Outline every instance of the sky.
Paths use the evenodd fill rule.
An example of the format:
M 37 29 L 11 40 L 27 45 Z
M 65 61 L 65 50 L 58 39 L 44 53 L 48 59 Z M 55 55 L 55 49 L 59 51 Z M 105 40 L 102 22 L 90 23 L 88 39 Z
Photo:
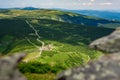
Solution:
M 30 7 L 43 8 L 56 8 L 69 9 L 73 10 L 74 9 L 87 9 L 92 10 L 90 9 L 95 10 L 115 10 L 119 9 L 120 11 L 120 0 L 0 0 L 0 8 L 13 8 L 17 7 L 21 8 L 25 7 L 29 7 L 32 6 Z

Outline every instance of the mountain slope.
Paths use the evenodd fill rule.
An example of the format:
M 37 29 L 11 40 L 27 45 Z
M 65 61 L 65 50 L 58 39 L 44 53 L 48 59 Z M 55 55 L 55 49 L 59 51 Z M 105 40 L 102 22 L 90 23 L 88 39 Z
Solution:
M 120 26 L 120 22 L 108 20 L 98 18 L 94 17 L 88 16 L 83 15 L 69 12 L 65 12 L 56 10 L 52 10 L 43 9 L 39 10 L 32 10 L 34 11 L 30 10 L 1 10 L 0 13 L 0 17 L 3 18 L 15 18 L 26 19 L 24 18 L 28 19 L 26 18 L 37 19 L 50 19 L 58 21 L 71 23 L 84 25 L 91 26 L 107 27 L 107 25 L 112 24 L 113 28 Z
M 28 20 L 39 32 L 39 33 L 42 38 L 40 39 L 47 41 L 51 43 L 51 40 L 54 44 L 54 40 L 57 45 L 56 41 L 60 43 L 61 44 L 70 44 L 71 46 L 74 45 L 83 47 L 88 44 L 95 39 L 108 34 L 112 32 L 114 30 L 112 29 L 103 28 L 91 27 L 85 26 L 72 24 L 68 23 L 61 22 L 50 20 L 41 19 L 37 19 L 35 20 Z M 36 42 L 36 36 L 34 36 L 34 31 L 30 28 L 28 24 L 26 24 L 25 20 L 19 20 L 3 19 L 5 20 L 0 20 L 0 35 L 1 49 L 0 51 L 3 53 L 11 53 L 15 52 L 20 51 L 20 52 L 28 50 L 32 48 L 35 49 L 31 44 L 27 42 L 26 37 L 30 38 L 32 40 L 39 45 L 41 45 L 40 44 Z
M 96 20 L 93 18 L 91 19 L 85 18 L 86 16 L 75 14 L 67 12 L 58 11 L 54 10 L 39 10 L 35 11 L 13 10 L 8 11 L 8 10 L 6 11 L 2 11 L 1 13 L 8 16 L 6 20 L 6 17 L 0 19 L 0 52 L 4 54 L 10 53 L 21 52 L 25 51 L 26 52 L 35 53 L 39 53 L 39 50 L 36 49 L 35 46 L 31 45 L 31 42 L 28 42 L 26 38 L 28 38 L 34 43 L 39 46 L 42 44 L 36 41 L 37 37 L 37 36 L 34 35 L 34 32 L 26 22 L 26 20 L 37 30 L 41 37 L 41 41 L 42 40 L 47 44 L 57 45 L 54 51 L 54 48 L 52 52 L 53 56 L 55 52 L 56 55 L 56 50 L 57 48 L 57 53 L 65 53 L 72 52 L 73 55 L 73 52 L 82 53 L 83 53 L 87 54 L 91 58 L 94 56 L 94 52 L 91 52 L 92 55 L 88 54 L 89 53 L 89 50 L 87 50 L 87 45 L 92 41 L 98 38 L 108 34 L 112 32 L 114 30 L 112 29 L 105 28 L 99 27 L 95 27 L 84 25 L 76 24 L 73 22 L 74 23 L 70 23 L 67 21 L 59 21 L 57 17 L 62 18 L 60 17 L 66 15 L 70 18 L 66 18 L 70 20 L 75 20 L 78 18 L 76 18 L 77 16 L 81 18 L 82 18 L 90 23 L 89 21 Z M 49 51 L 48 52 L 44 51 L 47 55 Z M 61 47 L 57 46 L 59 45 L 63 46 Z M 76 19 L 71 19 L 71 18 L 75 18 Z M 44 17 L 43 18 L 43 19 L 40 18 Z M 56 19 L 58 20 L 53 20 Z M 45 20 L 44 18 L 45 16 Z M 35 50 L 37 51 L 34 51 Z M 85 52 L 86 51 L 88 52 Z
M 92 41 L 100 37 L 107 35 L 113 31 L 113 29 L 104 28 L 96 27 L 92 27 L 80 25 L 78 25 L 62 22 L 51 20 L 42 19 L 28 20 L 28 21 L 37 31 L 41 38 L 40 40 L 44 41 L 45 44 L 44 49 L 42 52 L 42 54 L 38 54 L 40 53 L 41 45 L 37 39 L 38 37 L 33 33 L 35 33 L 25 21 L 26 20 L 3 19 L 5 20 L 0 20 L 0 53 L 3 55 L 17 53 L 28 53 L 28 56 L 23 60 L 29 63 L 21 63 L 20 66 L 20 70 L 25 73 L 29 73 L 29 75 L 35 73 L 47 73 L 51 72 L 52 73 L 56 73 L 60 71 L 61 70 L 72 67 L 72 66 L 76 66 L 84 64 L 90 61 L 91 60 L 95 59 L 104 53 L 94 50 L 88 49 L 87 45 Z M 31 41 L 31 42 L 28 41 L 28 39 Z M 35 44 L 36 46 L 32 45 Z M 33 44 L 31 44 L 32 41 Z M 38 48 L 36 47 L 37 45 L 38 47 Z
M 95 27 L 84 25 L 79 24 L 71 23 L 67 21 L 59 21 L 57 17 L 65 15 L 69 15 L 69 17 L 73 16 L 74 17 L 78 15 L 79 14 L 75 14 L 69 13 L 56 11 L 42 10 L 44 12 L 38 11 L 24 11 L 20 10 L 22 11 L 3 11 L 1 12 L 2 16 L 0 20 L 0 54 L 5 55 L 16 53 L 24 53 L 22 52 L 28 53 L 28 56 L 22 61 L 26 61 L 28 63 L 21 63 L 19 66 L 20 70 L 28 77 L 28 80 L 37 80 L 39 79 L 48 80 L 48 76 L 54 77 L 55 73 L 59 72 L 61 70 L 74 66 L 76 66 L 84 64 L 98 57 L 104 53 L 94 50 L 88 49 L 87 45 L 92 41 L 100 37 L 107 35 L 113 31 L 115 29 L 111 29 L 102 27 Z M 40 41 L 40 40 L 44 42 L 46 44 L 42 47 L 41 48 L 42 45 Z M 44 15 L 44 19 L 42 18 L 41 20 L 41 15 Z M 40 54 L 41 49 L 43 49 L 42 54 Z M 86 17 L 86 21 L 90 21 Z M 41 35 L 39 39 L 37 35 Z M 53 17 L 54 18 L 56 19 L 54 21 Z M 50 17 L 47 16 L 52 16 Z M 70 20 L 71 22 L 71 17 Z M 36 31 L 33 30 L 35 29 Z

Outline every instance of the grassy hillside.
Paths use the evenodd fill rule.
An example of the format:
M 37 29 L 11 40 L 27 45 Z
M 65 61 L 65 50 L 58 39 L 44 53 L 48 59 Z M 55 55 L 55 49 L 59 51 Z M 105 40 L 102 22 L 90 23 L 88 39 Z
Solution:
M 111 29 L 95 27 L 91 27 L 79 25 L 67 23 L 61 22 L 50 20 L 40 19 L 36 19 L 38 20 L 29 20 L 29 21 L 38 31 L 41 37 L 41 39 L 46 40 L 56 41 L 58 42 L 74 45 L 78 45 L 83 44 L 87 45 L 88 44 L 92 41 L 100 37 L 108 34 L 114 30 Z M 34 33 L 34 31 L 30 28 L 28 24 L 26 24 L 25 20 L 21 20 L 17 19 L 19 20 L 3 19 L 1 20 L 0 21 L 0 35 L 1 43 L 3 43 L 7 45 L 9 43 L 11 43 L 16 41 L 20 42 L 18 41 L 25 39 L 25 37 L 35 38 L 34 37 L 34 36 L 30 34 Z M 1 51 L 6 52 L 6 51 L 1 50 Z M 7 39 L 8 41 L 6 44 Z
M 28 77 L 28 80 L 39 80 L 37 79 L 41 78 L 41 80 L 53 80 L 54 77 L 56 73 L 64 69 L 69 68 L 73 66 L 76 66 L 84 64 L 91 60 L 92 60 L 98 57 L 103 54 L 102 52 L 91 50 L 88 48 L 88 44 L 92 41 L 100 37 L 107 35 L 113 31 L 113 29 L 106 28 L 100 27 L 92 27 L 73 23 L 63 22 L 57 20 L 49 19 L 41 19 L 34 17 L 34 18 L 31 16 L 37 16 L 35 13 L 35 15 L 32 14 L 35 12 L 31 11 L 31 13 L 24 13 L 26 11 L 18 11 L 18 15 L 19 14 L 25 15 L 28 14 L 29 16 L 25 18 L 17 17 L 13 18 L 13 13 L 11 14 L 6 14 L 6 12 L 5 11 L 4 15 L 12 15 L 8 17 L 10 18 L 4 18 L 0 19 L 0 53 L 3 55 L 17 53 L 25 52 L 29 54 L 28 55 L 24 60 L 30 61 L 27 63 L 23 63 L 25 62 L 20 63 L 19 67 L 22 72 Z M 37 40 L 38 37 L 36 36 L 34 31 L 26 22 L 26 20 L 33 26 L 36 31 L 37 29 L 37 31 L 41 38 L 39 39 L 45 42 L 45 48 L 42 53 L 39 57 L 36 56 L 38 56 L 40 52 L 40 47 L 42 44 L 38 41 Z M 52 13 L 50 10 L 49 15 L 54 16 L 60 14 L 56 12 L 53 12 L 56 14 L 52 15 Z M 77 16 L 79 14 L 75 14 L 69 13 L 73 16 Z M 65 13 L 60 11 L 63 16 Z M 43 11 L 44 15 L 48 13 Z M 27 40 L 29 39 L 33 44 L 32 44 Z M 40 15 L 41 15 L 42 11 L 40 14 L 38 12 L 37 14 Z M 36 48 L 37 45 L 39 48 Z M 36 46 L 32 45 L 35 44 Z M 15 15 L 17 13 L 16 11 Z
M 83 15 L 69 12 L 65 12 L 57 10 L 52 10 L 43 9 L 39 10 L 0 10 L 0 16 L 1 20 L 3 18 L 14 18 L 15 20 L 15 18 L 19 19 L 17 18 L 24 19 L 29 19 L 27 18 L 31 19 L 30 18 L 34 19 L 32 18 L 37 19 L 50 19 L 63 22 L 67 22 L 72 23 L 85 25 L 90 26 L 94 26 L 105 27 L 110 24 L 110 25 L 113 24 L 112 27 L 113 25 L 112 29 L 113 28 L 115 27 L 116 29 L 116 25 L 119 26 L 120 26 L 120 22 L 109 20 L 107 20 L 99 18 L 88 16 Z

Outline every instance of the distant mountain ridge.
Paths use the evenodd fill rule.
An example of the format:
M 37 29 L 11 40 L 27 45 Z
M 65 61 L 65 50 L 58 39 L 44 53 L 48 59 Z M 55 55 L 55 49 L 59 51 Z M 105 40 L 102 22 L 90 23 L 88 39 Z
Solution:
M 40 10 L 40 8 L 30 7 L 25 7 L 20 10 Z
M 0 10 L 40 10 L 42 8 L 37 8 L 29 6 L 30 7 L 18 8 L 0 8 Z
M 117 20 L 120 21 L 120 12 L 118 11 L 110 10 L 106 11 L 108 10 L 104 11 L 100 10 L 70 10 L 70 12 L 72 12 L 85 15 L 92 16 L 105 19 L 111 20 L 115 21 L 113 20 Z
M 116 20 L 120 21 L 120 11 L 118 10 L 71 10 L 56 8 L 52 8 L 49 10 L 56 10 L 67 11 L 76 13 L 85 15 L 89 16 L 93 16 L 94 17 L 106 19 L 110 20 L 114 20 L 112 21 Z M 38 8 L 30 6 L 22 8 L 0 8 L 0 10 L 36 10 L 45 9 L 43 8 Z
M 22 10 L 1 10 L 0 13 L 0 19 L 5 19 L 3 18 L 7 19 L 10 18 L 19 19 L 17 18 L 22 19 L 29 19 L 27 18 L 31 19 L 29 18 L 34 19 L 49 19 L 57 21 L 71 23 L 84 25 L 89 26 L 105 27 L 115 28 L 119 26 L 120 26 L 120 22 L 116 21 L 108 20 L 100 18 L 90 16 L 82 15 L 84 14 L 79 14 L 71 12 L 58 10 L 44 9 L 36 10 L 36 8 L 28 7 L 27 7 Z M 32 9 L 34 10 L 29 10 Z M 28 10 L 25 10 L 26 9 Z

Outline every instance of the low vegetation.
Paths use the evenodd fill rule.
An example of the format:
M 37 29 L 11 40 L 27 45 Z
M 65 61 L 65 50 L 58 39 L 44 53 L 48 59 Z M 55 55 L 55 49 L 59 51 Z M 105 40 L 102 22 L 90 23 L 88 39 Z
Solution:
M 100 37 L 107 35 L 113 31 L 114 29 L 105 28 L 101 27 L 92 27 L 90 26 L 72 23 L 57 21 L 53 19 L 51 19 L 42 19 L 37 16 L 41 16 L 42 13 L 49 14 L 47 17 L 50 15 L 54 19 L 53 15 L 58 17 L 61 16 L 57 14 L 59 14 L 63 15 L 63 14 L 71 16 L 78 16 L 78 14 L 74 14 L 65 12 L 48 10 L 35 11 L 28 11 L 21 11 L 17 10 L 19 11 L 10 11 L 0 12 L 1 13 L 5 15 L 8 15 L 16 17 L 14 18 L 12 17 L 8 19 L 7 17 L 0 19 L 0 53 L 3 55 L 24 52 L 28 53 L 28 57 L 27 55 L 24 60 L 18 66 L 21 72 L 23 72 L 28 78 L 28 80 L 39 80 L 37 79 L 46 80 L 52 80 L 59 71 L 75 66 L 85 64 L 91 60 L 93 60 L 103 54 L 102 52 L 89 49 L 88 46 L 92 41 Z M 50 45 L 48 49 L 44 49 L 40 57 L 34 58 L 32 58 L 38 55 L 39 55 L 39 49 L 34 46 L 35 45 L 30 44 L 26 38 L 27 38 L 33 43 L 38 46 L 39 46 L 43 45 L 37 41 L 37 36 L 33 33 L 35 33 L 26 22 L 26 20 L 36 29 L 41 38 L 40 39 L 45 42 L 45 46 L 48 48 L 47 46 Z M 21 18 L 22 16 L 23 14 L 25 18 Z M 36 12 L 40 12 L 41 14 L 36 13 Z M 28 61 L 27 63 L 24 61 Z

